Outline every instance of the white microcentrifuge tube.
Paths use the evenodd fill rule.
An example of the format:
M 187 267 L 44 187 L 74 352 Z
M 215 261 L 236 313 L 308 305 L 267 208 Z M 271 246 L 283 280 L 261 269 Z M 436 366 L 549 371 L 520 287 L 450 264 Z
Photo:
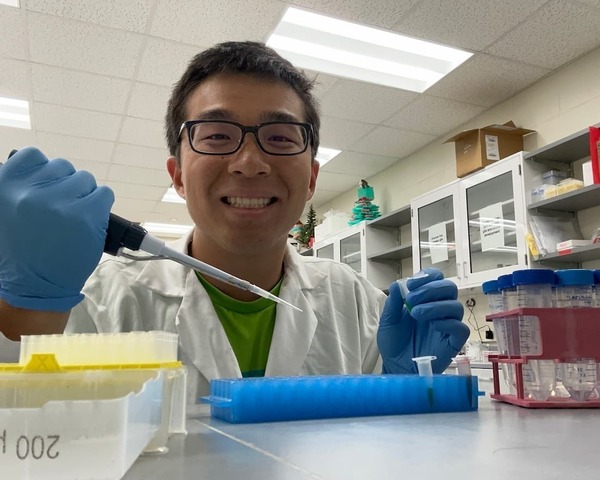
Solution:
M 413 358 L 411 359 L 416 362 L 418 370 L 419 376 L 433 376 L 431 362 L 437 358 L 436 356 L 422 356 Z
M 465 355 L 461 355 L 454 358 L 457 368 L 457 374 L 465 376 L 471 376 L 471 367 L 469 358 Z
M 410 277 L 397 280 L 397 283 L 400 289 L 403 299 L 404 304 L 410 313 L 412 306 L 406 301 L 409 291 L 407 284 L 410 279 L 414 279 L 428 277 L 429 274 L 421 271 L 414 275 Z

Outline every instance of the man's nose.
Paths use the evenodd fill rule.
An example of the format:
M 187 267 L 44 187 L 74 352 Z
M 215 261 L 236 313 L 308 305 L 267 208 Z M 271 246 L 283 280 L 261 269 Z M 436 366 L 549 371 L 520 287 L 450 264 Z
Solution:
M 256 136 L 252 133 L 248 132 L 245 136 L 239 149 L 236 153 L 232 154 L 228 169 L 229 173 L 235 174 L 239 174 L 250 177 L 258 175 L 266 175 L 270 174 L 271 169 L 268 157 L 270 156 L 262 150 L 259 145 Z

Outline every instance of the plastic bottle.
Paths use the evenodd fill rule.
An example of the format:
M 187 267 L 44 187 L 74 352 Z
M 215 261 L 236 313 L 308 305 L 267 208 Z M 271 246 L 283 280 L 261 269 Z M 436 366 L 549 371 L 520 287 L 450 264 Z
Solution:
M 504 307 L 503 298 L 502 294 L 498 287 L 498 280 L 491 280 L 482 283 L 482 290 L 485 295 L 488 302 L 488 309 L 490 314 L 498 313 L 504 311 Z
M 568 269 L 564 270 L 559 270 L 555 271 L 556 279 L 555 295 L 556 301 L 557 308 L 580 307 L 592 307 L 593 297 L 594 273 L 592 270 L 580 269 Z
M 555 275 L 553 270 L 545 269 L 528 269 L 514 271 L 512 275 L 512 279 L 515 290 L 517 308 L 523 308 L 527 307 L 534 308 L 552 308 L 552 287 L 555 282 Z
M 498 284 L 499 291 L 501 292 L 503 299 L 504 311 L 511 310 L 517 308 L 516 301 L 516 289 L 513 283 L 512 274 L 500 275 L 497 280 Z

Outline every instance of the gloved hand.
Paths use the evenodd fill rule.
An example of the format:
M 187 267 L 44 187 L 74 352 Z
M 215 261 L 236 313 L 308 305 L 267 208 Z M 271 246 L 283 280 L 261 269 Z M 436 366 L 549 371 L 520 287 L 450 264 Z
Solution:
M 470 332 L 468 326 L 462 323 L 463 307 L 457 300 L 457 287 L 453 282 L 444 279 L 442 273 L 437 269 L 430 268 L 423 271 L 429 275 L 426 277 L 409 279 L 407 285 L 409 292 L 405 300 L 397 283 L 392 283 L 380 320 L 377 336 L 378 345 L 383 361 L 383 373 L 417 373 L 417 367 L 412 358 L 432 355 L 438 358 L 432 362 L 433 373 L 442 373 L 461 349 L 468 338 Z M 411 306 L 411 311 L 405 306 L 404 301 Z
M 97 187 L 94 177 L 88 172 L 76 171 L 70 163 L 63 159 L 49 160 L 42 152 L 35 148 L 28 147 L 20 150 L 0 166 L 0 298 L 12 306 L 32 310 L 67 311 L 83 299 L 81 292 L 83 285 L 98 263 L 102 254 L 111 207 L 114 201 L 114 193 L 107 187 Z

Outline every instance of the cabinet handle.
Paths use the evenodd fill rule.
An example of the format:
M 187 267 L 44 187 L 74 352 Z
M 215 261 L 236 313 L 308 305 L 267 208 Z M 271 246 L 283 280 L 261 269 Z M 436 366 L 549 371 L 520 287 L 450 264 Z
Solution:
M 463 272 L 462 272 L 466 279 L 467 273 L 467 263 L 465 260 L 463 263 Z
M 461 277 L 461 274 L 460 263 L 458 262 L 456 263 L 457 273 L 457 277 L 460 281 Z

